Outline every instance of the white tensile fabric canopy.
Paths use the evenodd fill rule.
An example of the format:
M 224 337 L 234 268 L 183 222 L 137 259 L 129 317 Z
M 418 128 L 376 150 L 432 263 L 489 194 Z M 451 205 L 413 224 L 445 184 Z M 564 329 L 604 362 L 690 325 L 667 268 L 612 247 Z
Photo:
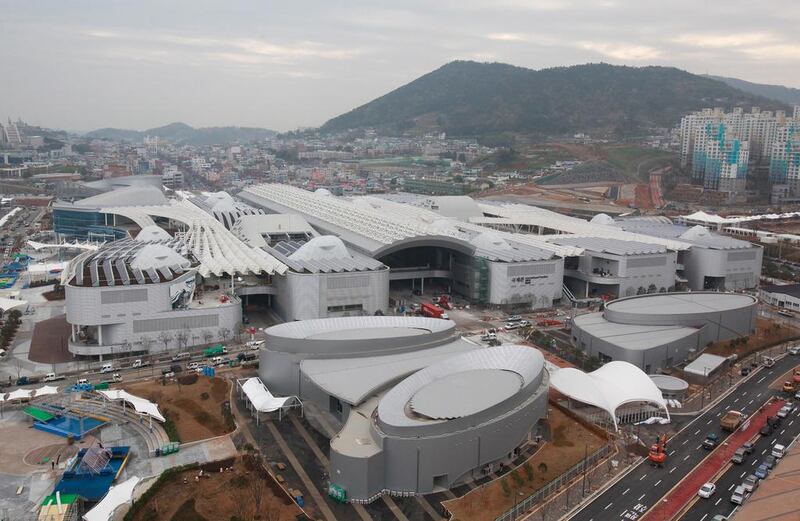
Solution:
M 29 389 L 18 389 L 8 394 L 6 400 L 9 401 L 23 399 L 30 399 L 32 395 L 33 391 Z
M 111 520 L 116 509 L 120 506 L 132 500 L 134 489 L 141 479 L 135 476 L 123 482 L 110 488 L 107 493 L 100 502 L 83 516 L 84 521 L 107 521 Z
M 260 412 L 273 412 L 291 405 L 298 405 L 302 402 L 295 396 L 285 397 L 276 397 L 272 395 L 263 383 L 257 376 L 246 380 L 241 386 L 242 390 L 255 409 Z
M 58 386 L 51 386 L 46 385 L 34 390 L 34 396 L 37 397 L 48 395 L 53 395 L 58 393 Z
M 166 421 L 159 410 L 157 404 L 143 398 L 131 394 L 123 390 L 100 390 L 99 392 L 105 397 L 110 400 L 122 400 L 130 403 L 138 414 L 149 416 L 159 421 L 164 422 Z
M 553 373 L 550 380 L 550 386 L 571 399 L 597 407 L 606 411 L 612 418 L 615 428 L 618 428 L 616 410 L 624 404 L 638 402 L 645 402 L 656 405 L 663 409 L 669 419 L 669 414 L 666 403 L 660 390 L 646 374 L 634 365 L 623 361 L 613 361 L 590 373 L 586 373 L 575 368 L 561 368 Z

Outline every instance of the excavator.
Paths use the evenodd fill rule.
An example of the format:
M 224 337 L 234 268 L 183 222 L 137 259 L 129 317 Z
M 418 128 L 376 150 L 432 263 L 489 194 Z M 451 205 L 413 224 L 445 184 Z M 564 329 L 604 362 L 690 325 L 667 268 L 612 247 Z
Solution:
M 651 445 L 649 452 L 648 459 L 651 465 L 655 467 L 663 467 L 667 457 L 666 449 L 667 447 L 667 440 L 666 433 L 656 438 L 656 442 Z

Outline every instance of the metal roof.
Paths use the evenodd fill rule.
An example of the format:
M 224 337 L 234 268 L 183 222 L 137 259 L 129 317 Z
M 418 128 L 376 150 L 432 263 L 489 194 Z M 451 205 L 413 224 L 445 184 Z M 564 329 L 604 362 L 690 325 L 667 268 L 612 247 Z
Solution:
M 317 236 L 308 241 L 281 241 L 272 248 L 264 247 L 271 255 L 277 258 L 296 272 L 321 273 L 333 273 L 363 271 L 371 271 L 387 269 L 383 263 L 372 258 L 346 249 L 340 238 L 333 236 Z M 330 252 L 316 246 L 322 241 L 337 241 L 344 251 Z
M 539 380 L 544 370 L 544 358 L 538 350 L 525 346 L 505 345 L 497 347 L 479 349 L 451 357 L 431 365 L 407 377 L 386 393 L 379 403 L 378 416 L 382 424 L 397 427 L 414 427 L 473 415 L 505 401 L 529 385 Z M 510 394 L 511 382 L 503 372 L 507 371 L 517 376 L 518 384 L 516 391 Z M 413 406 L 414 411 L 421 414 L 409 414 L 408 407 Z M 424 411 L 432 413 L 435 417 L 424 416 Z M 442 380 L 451 385 L 442 385 Z
M 358 317 L 343 317 L 315 319 L 282 323 L 269 327 L 265 332 L 270 336 L 297 339 L 327 338 L 346 339 L 354 334 L 359 339 L 371 338 L 370 334 L 385 338 L 388 329 L 393 336 L 408 336 L 422 333 L 441 332 L 455 329 L 455 323 L 449 320 L 421 317 L 381 316 L 362 316 Z
M 608 238 L 588 237 L 579 237 L 568 235 L 558 235 L 554 236 L 548 236 L 547 240 L 559 244 L 576 246 L 590 251 L 625 256 L 666 253 L 668 249 L 664 245 Z
M 636 219 L 618 221 L 618 225 L 625 231 L 643 236 L 659 237 L 679 241 L 689 246 L 721 250 L 753 248 L 757 246 L 749 242 L 709 232 L 705 234 L 686 235 L 692 228 L 680 225 L 660 223 Z
M 686 292 L 682 293 L 675 293 L 653 294 L 628 297 L 619 299 L 606 304 L 606 310 L 612 312 L 623 312 L 627 314 L 639 314 L 647 316 L 680 315 L 703 314 L 737 309 L 755 305 L 758 300 L 754 297 L 746 294 L 715 292 Z
M 606 320 L 602 312 L 577 315 L 574 320 L 574 325 L 593 337 L 628 350 L 644 351 L 654 347 L 674 342 L 697 333 L 697 328 L 674 325 L 638 325 L 617 323 Z

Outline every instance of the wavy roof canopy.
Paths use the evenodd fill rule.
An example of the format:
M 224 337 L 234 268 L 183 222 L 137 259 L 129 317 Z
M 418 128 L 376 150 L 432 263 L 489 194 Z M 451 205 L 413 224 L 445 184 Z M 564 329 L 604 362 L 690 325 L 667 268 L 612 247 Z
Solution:
M 559 369 L 552 374 L 550 382 L 552 387 L 570 398 L 605 410 L 611 417 L 616 429 L 617 427 L 616 410 L 624 404 L 636 402 L 647 402 L 663 408 L 669 419 L 669 414 L 666 403 L 661 392 L 648 375 L 632 364 L 622 361 L 613 361 L 592 372 L 588 373 L 572 368 L 565 368 Z

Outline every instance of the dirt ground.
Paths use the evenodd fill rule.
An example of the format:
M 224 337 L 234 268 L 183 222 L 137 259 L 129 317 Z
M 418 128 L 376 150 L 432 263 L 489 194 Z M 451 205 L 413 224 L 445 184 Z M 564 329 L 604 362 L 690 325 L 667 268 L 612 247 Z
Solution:
M 132 517 L 133 521 L 209 521 L 228 520 L 235 516 L 239 519 L 260 519 L 266 521 L 292 521 L 302 513 L 299 507 L 284 494 L 279 487 L 263 470 L 256 467 L 250 462 L 237 459 L 233 466 L 233 470 L 220 473 L 215 469 L 205 470 L 203 478 L 199 478 L 199 470 L 189 470 L 173 475 L 148 499 L 146 504 Z
M 582 460 L 587 451 L 590 455 L 604 445 L 604 440 L 554 407 L 549 408 L 549 420 L 553 440 L 546 444 L 528 460 L 533 473 L 533 479 L 528 479 L 522 465 L 515 470 L 521 478 L 521 485 L 517 485 L 511 473 L 478 488 L 460 498 L 445 502 L 445 507 L 453 513 L 453 520 L 464 521 L 492 521 L 514 505 L 513 493 L 517 493 L 517 500 L 522 500 Z M 503 491 L 502 483 L 505 479 L 511 492 L 507 494 Z
M 733 354 L 737 354 L 739 359 L 764 348 L 798 336 L 800 333 L 797 329 L 784 325 L 777 324 L 765 318 L 758 318 L 756 325 L 756 333 L 750 336 L 747 345 L 739 344 L 732 348 L 729 341 L 716 342 L 706 349 L 704 353 L 714 354 L 722 356 L 729 356 Z
M 162 385 L 160 379 L 153 379 L 125 386 L 125 390 L 135 395 L 143 397 L 157 403 L 162 413 L 175 424 L 180 440 L 184 443 L 219 436 L 229 432 L 223 413 L 223 406 L 229 399 L 230 383 L 222 378 L 211 378 L 200 376 L 195 383 L 188 385 L 173 383 Z

